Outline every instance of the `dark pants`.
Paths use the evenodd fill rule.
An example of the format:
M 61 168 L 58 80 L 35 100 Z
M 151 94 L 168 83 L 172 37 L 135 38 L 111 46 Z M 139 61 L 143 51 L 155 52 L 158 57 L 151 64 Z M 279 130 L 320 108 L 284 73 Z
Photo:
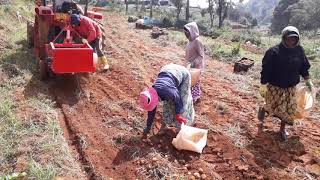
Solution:
M 96 39 L 92 41 L 89 43 L 92 48 L 93 48 L 94 52 L 96 52 L 99 58 L 100 57 L 104 56 L 104 55 L 102 51 L 102 39 L 100 38 L 96 38 Z

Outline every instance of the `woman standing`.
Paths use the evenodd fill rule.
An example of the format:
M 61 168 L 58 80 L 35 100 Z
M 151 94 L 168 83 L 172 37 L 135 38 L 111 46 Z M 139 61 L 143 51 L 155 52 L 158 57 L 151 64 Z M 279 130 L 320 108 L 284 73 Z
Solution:
M 190 22 L 192 23 L 189 23 L 184 26 L 184 30 L 185 34 L 189 41 L 186 47 L 186 60 L 188 65 L 187 66 L 191 68 L 196 68 L 201 70 L 201 74 L 204 70 L 204 48 L 202 43 L 199 37 L 199 30 L 197 24 L 194 22 Z M 191 89 L 193 99 L 194 103 L 200 100 L 201 93 L 200 82 L 200 78 L 199 80 Z
M 281 121 L 280 134 L 283 139 L 287 139 L 288 134 L 284 127 L 287 125 L 293 125 L 297 115 L 296 90 L 296 86 L 300 81 L 300 75 L 306 80 L 306 84 L 311 91 L 313 85 L 310 79 L 309 72 L 310 65 L 303 48 L 299 45 L 300 35 L 298 29 L 292 26 L 288 26 L 282 30 L 282 42 L 279 44 L 271 48 L 266 52 L 262 62 L 262 64 L 260 94 L 265 98 L 265 106 L 259 110 L 258 117 L 261 123 L 261 128 L 263 125 L 265 111 L 271 115 L 278 117 Z

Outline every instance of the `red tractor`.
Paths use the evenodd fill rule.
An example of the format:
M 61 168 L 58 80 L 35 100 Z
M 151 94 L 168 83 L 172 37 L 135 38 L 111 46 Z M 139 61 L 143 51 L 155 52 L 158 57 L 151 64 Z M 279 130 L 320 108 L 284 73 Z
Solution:
M 85 3 L 85 8 L 84 12 L 81 5 L 77 4 L 72 1 L 68 0 L 64 2 L 60 0 L 54 0 L 50 2 L 47 0 L 36 0 L 35 15 L 35 19 L 34 23 L 28 23 L 28 43 L 30 47 L 34 47 L 34 52 L 39 65 L 40 79 L 47 79 L 50 75 L 63 74 L 67 74 L 95 72 L 97 64 L 97 56 L 91 46 L 88 43 L 82 44 L 80 35 L 74 30 L 70 24 L 70 15 L 75 13 L 84 15 L 98 22 L 103 33 L 104 33 L 104 29 L 102 25 L 98 20 L 102 20 L 103 16 L 99 13 L 91 11 L 88 11 L 88 0 Z M 58 5 L 57 2 L 64 3 Z M 103 42 L 105 38 L 103 34 Z

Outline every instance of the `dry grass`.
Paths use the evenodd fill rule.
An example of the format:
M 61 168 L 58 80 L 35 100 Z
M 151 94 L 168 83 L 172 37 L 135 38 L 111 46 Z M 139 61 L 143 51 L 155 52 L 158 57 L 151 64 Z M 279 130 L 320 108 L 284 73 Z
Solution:
M 131 159 L 135 159 L 142 156 L 142 149 L 140 147 L 136 146 L 127 146 L 123 148 L 125 149 L 124 150 L 126 153 L 130 158 Z
M 245 132 L 244 129 L 242 129 L 239 123 L 235 123 L 233 124 L 227 124 L 223 125 L 222 130 L 223 128 L 223 133 L 231 139 L 236 147 L 243 148 L 245 148 L 248 143 L 249 143 L 249 139 L 242 134 Z
M 108 126 L 114 127 L 119 129 L 122 130 L 130 131 L 134 128 L 132 126 L 128 124 L 124 118 L 120 116 L 116 116 L 112 117 L 109 117 L 105 119 L 104 120 L 104 121 L 107 125 Z
M 222 129 L 220 125 L 217 125 L 213 123 L 212 122 L 207 116 L 203 116 L 203 115 L 199 118 L 199 122 L 204 124 L 207 129 L 212 132 L 218 133 L 222 133 Z
M 310 174 L 302 167 L 297 166 L 296 168 L 295 166 L 291 172 L 293 175 L 300 176 L 302 178 L 306 180 L 312 180 L 317 179 Z
M 58 175 L 65 175 L 82 178 L 80 167 L 72 156 L 67 143 L 64 137 L 57 118 L 57 113 L 54 107 L 54 103 L 43 96 L 40 96 L 36 99 L 32 98 L 25 101 L 20 101 L 18 105 L 15 103 L 12 91 L 18 85 L 13 83 L 8 83 L 0 89 L 2 98 L 7 100 L 0 103 L 0 124 L 1 128 L 0 137 L 0 161 L 0 174 L 5 175 L 16 171 L 15 164 L 18 160 L 26 163 L 24 167 L 20 167 L 25 170 L 30 178 L 41 179 L 52 179 Z M 16 114 L 21 106 L 30 107 L 30 111 L 26 112 L 22 119 L 16 116 Z M 11 80 L 10 82 L 15 82 L 15 80 Z
M 106 101 L 108 102 L 104 102 L 106 103 L 102 105 L 104 107 L 102 108 L 108 109 L 112 112 L 120 112 L 124 109 L 123 108 L 119 106 L 117 102 L 110 101 Z
M 117 146 L 124 144 L 126 140 L 127 135 L 126 135 L 123 133 L 120 133 L 116 134 L 116 135 L 112 137 L 112 142 Z
M 201 116 L 200 120 L 199 121 L 205 125 L 210 131 L 223 134 L 230 138 L 230 139 L 234 144 L 235 146 L 240 148 L 244 148 L 250 143 L 248 138 L 244 135 L 243 135 L 245 132 L 245 130 L 241 128 L 240 123 L 237 122 L 233 124 L 227 123 L 228 124 L 217 125 L 213 125 L 213 123 L 205 116 Z
M 178 175 L 178 168 L 176 167 L 166 158 L 159 152 L 155 149 L 152 149 L 151 153 L 148 154 L 145 159 L 150 160 L 151 160 L 156 157 L 157 159 L 157 161 L 150 163 L 145 164 L 147 165 L 142 166 L 137 169 L 137 173 L 146 177 L 146 179 L 155 179 L 160 180 L 177 178 L 179 177 L 183 179 L 183 177 Z
M 221 102 L 217 101 L 213 103 L 213 105 L 216 110 L 217 111 L 221 114 L 223 115 L 228 113 L 229 112 L 229 108 L 227 104 L 223 102 Z
M 207 128 L 210 131 L 223 134 L 230 138 L 230 140 L 234 143 L 236 147 L 243 148 L 245 148 L 248 143 L 249 145 L 249 139 L 244 135 L 245 131 L 242 127 L 241 129 L 240 123 L 238 123 L 230 124 L 230 123 L 219 125 L 213 123 L 205 116 L 201 116 L 199 122 L 204 124 Z

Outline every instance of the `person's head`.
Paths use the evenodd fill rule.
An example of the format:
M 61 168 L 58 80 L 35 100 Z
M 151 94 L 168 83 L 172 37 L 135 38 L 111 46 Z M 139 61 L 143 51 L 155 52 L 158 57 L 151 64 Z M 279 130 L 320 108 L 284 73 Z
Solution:
M 197 38 L 198 36 L 199 38 L 199 30 L 197 25 L 196 22 L 191 22 L 189 23 L 184 26 L 184 30 L 185 34 L 190 41 L 191 39 L 191 41 Z
M 151 111 L 157 106 L 158 102 L 158 96 L 157 91 L 152 87 L 151 87 L 144 89 L 140 94 L 139 99 L 139 103 L 140 107 L 147 111 Z
M 76 14 L 72 14 L 70 17 L 70 23 L 72 26 L 76 26 L 80 25 L 80 15 Z
M 292 26 L 289 26 L 285 27 L 282 31 L 282 41 L 284 45 L 288 48 L 292 48 L 296 47 L 299 43 L 300 37 L 299 31 L 296 27 Z

